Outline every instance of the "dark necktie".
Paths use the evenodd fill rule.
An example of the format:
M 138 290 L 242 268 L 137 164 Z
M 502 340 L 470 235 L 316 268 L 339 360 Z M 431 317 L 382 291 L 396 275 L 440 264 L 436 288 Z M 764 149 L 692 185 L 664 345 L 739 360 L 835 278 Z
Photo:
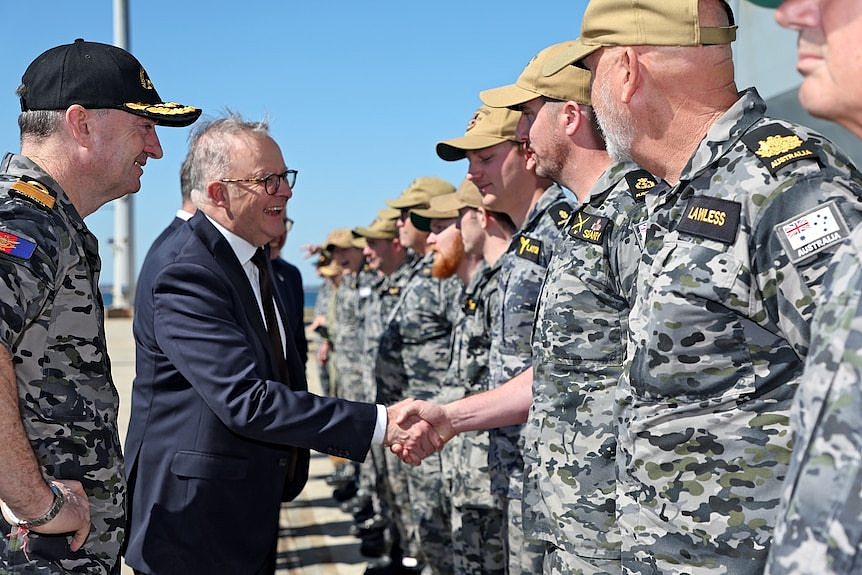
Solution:
M 278 321 L 273 299 L 272 284 L 266 254 L 262 248 L 258 248 L 251 259 L 252 263 L 257 267 L 259 280 L 261 298 L 265 321 L 270 343 L 270 349 L 276 369 L 283 384 L 290 385 L 290 379 L 285 354 L 285 347 L 281 338 Z

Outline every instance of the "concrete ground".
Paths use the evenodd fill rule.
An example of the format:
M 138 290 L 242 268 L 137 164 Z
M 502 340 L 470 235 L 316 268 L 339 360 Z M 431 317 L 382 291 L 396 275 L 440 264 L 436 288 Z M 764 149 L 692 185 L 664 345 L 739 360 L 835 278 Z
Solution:
M 359 540 L 348 534 L 353 517 L 342 512 L 331 495 L 332 490 L 323 479 L 335 470 L 328 456 L 312 452 L 311 464 L 308 484 L 297 499 L 282 506 L 278 548 L 277 575 L 356 575 L 364 573 L 367 561 L 359 554 Z M 135 371 L 132 320 L 127 318 L 108 318 L 105 323 L 114 381 L 120 395 L 119 424 L 121 437 L 124 441 L 129 418 L 131 386 Z M 311 391 L 320 393 L 320 386 L 315 362 L 310 360 L 308 368 L 308 384 Z M 122 575 L 132 575 L 132 570 L 124 565 Z

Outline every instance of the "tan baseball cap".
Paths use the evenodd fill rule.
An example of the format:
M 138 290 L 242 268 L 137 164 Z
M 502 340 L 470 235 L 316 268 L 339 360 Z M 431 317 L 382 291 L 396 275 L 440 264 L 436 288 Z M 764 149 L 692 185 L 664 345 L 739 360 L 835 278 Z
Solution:
M 591 0 L 588 4 L 582 20 L 581 34 L 573 46 L 548 61 L 543 68 L 543 73 L 547 76 L 553 75 L 566 66 L 579 62 L 588 55 L 605 46 L 687 46 L 729 44 L 736 39 L 736 26 L 718 27 L 702 27 L 699 22 L 698 0 Z
M 509 85 L 480 92 L 480 99 L 488 106 L 496 108 L 507 108 L 514 107 L 539 97 L 544 97 L 564 101 L 573 101 L 585 105 L 590 105 L 590 72 L 584 69 L 572 66 L 565 66 L 556 73 L 548 76 L 543 75 L 544 64 L 577 45 L 576 41 L 567 41 L 547 47 L 534 56 L 522 72 L 515 83 Z
M 345 228 L 340 228 L 331 231 L 328 235 L 323 245 L 324 249 L 330 251 L 334 248 L 348 248 L 353 247 L 353 235 L 349 229 Z
M 466 157 L 466 151 L 483 149 L 506 141 L 517 142 L 516 130 L 521 114 L 520 112 L 503 108 L 493 108 L 486 106 L 481 106 L 474 114 L 469 122 L 464 136 L 439 142 L 436 146 L 437 156 L 446 161 L 457 161 Z
M 329 264 L 318 267 L 318 270 L 321 275 L 325 277 L 333 277 L 341 275 L 341 268 L 339 264 L 335 262 L 330 262 Z
M 431 198 L 428 208 L 411 210 L 411 215 L 414 214 L 422 218 L 431 219 L 438 219 L 457 218 L 459 215 L 459 210 L 462 206 L 456 192 L 451 193 Z
M 477 186 L 470 180 L 464 179 L 455 194 L 461 205 L 460 207 L 468 207 L 477 209 L 483 207 L 482 196 Z
M 381 239 L 393 239 L 397 234 L 397 228 L 394 219 L 377 217 L 369 226 L 365 227 L 360 226 L 354 229 L 354 233 L 358 234 L 364 238 Z
M 409 184 L 398 198 L 393 200 L 386 200 L 386 204 L 390 207 L 399 210 L 427 206 L 430 198 L 440 195 L 455 192 L 455 187 L 447 181 L 437 177 L 429 176 L 424 176 L 415 179 Z
M 380 210 L 377 214 L 377 218 L 387 220 L 393 220 L 397 219 L 400 215 L 400 210 L 398 210 L 393 208 L 387 207 Z

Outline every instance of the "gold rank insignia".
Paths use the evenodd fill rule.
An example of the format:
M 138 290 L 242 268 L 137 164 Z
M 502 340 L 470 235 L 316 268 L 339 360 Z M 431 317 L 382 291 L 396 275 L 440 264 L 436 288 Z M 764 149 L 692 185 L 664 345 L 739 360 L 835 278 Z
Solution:
M 467 315 L 474 315 L 478 307 L 478 301 L 471 297 L 467 297 L 464 301 L 462 308 L 463 312 Z
M 569 229 L 569 233 L 571 237 L 587 241 L 588 242 L 601 245 L 606 234 L 612 227 L 612 223 L 609 218 L 588 214 L 582 211 L 577 213 L 572 217 Z
M 558 228 L 564 227 L 571 215 L 571 207 L 569 203 L 565 201 L 562 201 L 552 205 L 548 212 Z
M 624 176 L 629 187 L 630 195 L 637 200 L 643 200 L 645 197 L 658 183 L 655 177 L 645 170 L 641 169 L 637 169 L 630 172 Z
M 10 186 L 10 195 L 20 197 L 31 201 L 45 208 L 52 209 L 55 204 L 55 196 L 47 187 L 35 180 L 18 180 Z
M 538 264 L 542 251 L 542 241 L 522 234 L 517 234 L 512 240 L 510 249 L 514 251 L 516 255 L 520 257 Z
M 400 293 L 400 287 L 398 286 L 392 286 L 388 288 L 387 293 L 388 295 L 393 296 L 398 296 Z
M 781 124 L 773 123 L 754 130 L 744 135 L 741 139 L 773 176 L 777 175 L 778 170 L 787 165 L 805 159 L 816 159 L 817 155 L 814 145 L 809 141 L 805 141 Z

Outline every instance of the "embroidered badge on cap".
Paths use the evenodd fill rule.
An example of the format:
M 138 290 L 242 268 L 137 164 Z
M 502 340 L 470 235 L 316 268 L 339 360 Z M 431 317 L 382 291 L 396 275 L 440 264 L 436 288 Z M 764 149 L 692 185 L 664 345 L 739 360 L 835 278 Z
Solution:
M 786 127 L 779 124 L 769 124 L 746 134 L 742 139 L 745 144 L 768 170 L 774 177 L 778 170 L 788 164 L 808 158 L 816 159 L 815 149 L 811 142 L 803 140 Z
M 727 244 L 731 244 L 735 241 L 740 219 L 741 206 L 738 202 L 703 196 L 695 196 L 690 199 L 684 210 L 681 220 L 678 224 L 676 230 L 682 232 L 718 241 Z
M 607 231 L 611 230 L 612 224 L 609 218 L 579 212 L 573 215 L 569 233 L 572 237 L 584 240 L 591 243 L 598 244 L 602 243 Z
M 648 193 L 657 185 L 657 180 L 650 173 L 645 170 L 640 169 L 629 172 L 624 176 L 628 184 L 630 193 L 635 200 L 643 200 Z
M 571 205 L 567 202 L 558 202 L 551 207 L 548 212 L 558 228 L 564 227 L 571 215 Z
M 542 248 L 542 241 L 523 235 L 517 235 L 512 244 L 514 251 L 518 256 L 533 262 L 538 263 Z
M 29 260 L 35 250 L 36 246 L 34 242 L 27 240 L 13 234 L 5 232 L 0 232 L 0 252 L 20 258 L 25 260 Z
M 831 201 L 777 225 L 775 229 L 792 263 L 796 263 L 808 257 L 840 242 L 849 235 L 849 229 L 835 202 Z

